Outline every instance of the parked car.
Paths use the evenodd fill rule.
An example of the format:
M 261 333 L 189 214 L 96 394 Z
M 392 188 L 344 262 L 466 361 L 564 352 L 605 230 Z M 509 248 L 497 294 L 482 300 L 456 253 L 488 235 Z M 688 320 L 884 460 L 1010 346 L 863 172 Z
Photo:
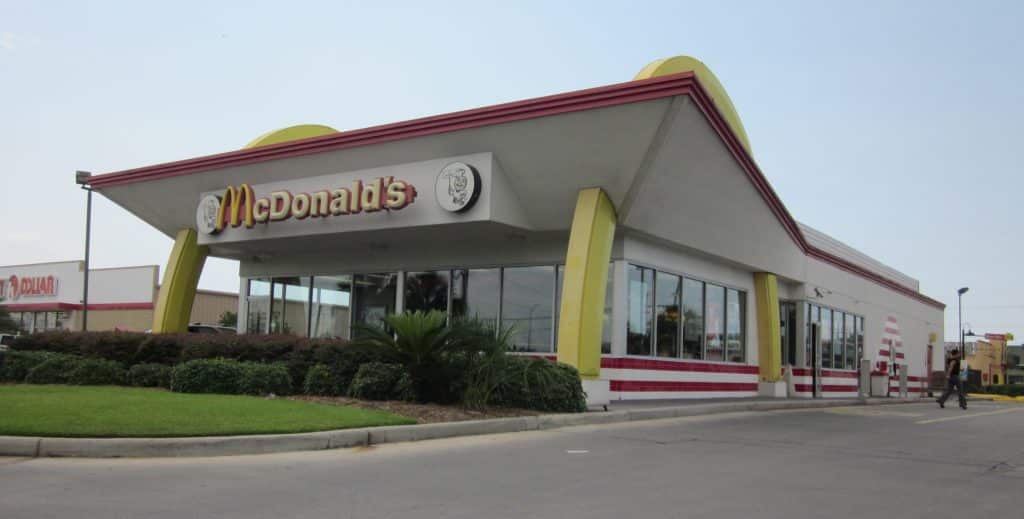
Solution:
M 8 350 L 11 344 L 13 344 L 14 340 L 18 335 L 6 334 L 0 334 L 0 351 L 4 351 Z
M 215 334 L 236 334 L 236 329 L 219 325 L 197 323 L 193 323 L 188 326 L 188 333 Z
M 235 328 L 212 324 L 196 323 L 188 324 L 187 333 L 214 334 L 236 334 L 237 332 Z M 147 329 L 143 333 L 153 333 L 151 329 Z

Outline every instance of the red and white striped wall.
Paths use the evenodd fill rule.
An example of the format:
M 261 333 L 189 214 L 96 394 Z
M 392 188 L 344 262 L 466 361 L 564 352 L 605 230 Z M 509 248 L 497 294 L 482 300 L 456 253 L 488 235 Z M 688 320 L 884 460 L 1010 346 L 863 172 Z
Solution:
M 687 360 L 671 360 L 622 357 L 604 357 L 601 362 L 602 378 L 610 381 L 611 399 L 618 400 L 704 398 L 739 397 L 753 397 L 758 395 L 759 367 L 748 365 Z
M 890 365 L 893 363 L 899 364 L 905 357 L 903 352 L 898 350 L 902 347 L 902 342 L 898 322 L 893 316 L 888 316 L 884 325 L 881 342 L 874 364 L 876 373 L 883 374 L 890 372 Z
M 609 381 L 612 400 L 732 398 L 758 396 L 760 367 L 740 364 L 686 360 L 603 356 L 601 360 L 601 379 Z M 552 355 L 540 355 L 551 360 L 558 360 Z
M 856 398 L 859 394 L 859 383 L 858 372 L 851 370 L 844 370 L 822 369 L 822 396 L 826 398 Z M 793 380 L 791 396 L 802 398 L 813 398 L 813 380 L 811 368 L 793 368 Z
M 913 376 L 907 376 L 908 380 L 907 384 L 908 392 L 908 396 L 923 396 L 926 394 L 928 381 L 927 377 Z M 900 384 L 898 376 L 890 376 L 890 395 L 897 395 L 899 392 L 899 388 Z

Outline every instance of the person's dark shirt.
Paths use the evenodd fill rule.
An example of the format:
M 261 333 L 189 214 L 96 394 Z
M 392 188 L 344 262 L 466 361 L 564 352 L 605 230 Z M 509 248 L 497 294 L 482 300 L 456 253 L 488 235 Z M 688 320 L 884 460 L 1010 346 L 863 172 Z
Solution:
M 948 363 L 947 373 L 951 373 L 953 376 L 957 376 L 960 371 L 960 358 L 951 358 Z

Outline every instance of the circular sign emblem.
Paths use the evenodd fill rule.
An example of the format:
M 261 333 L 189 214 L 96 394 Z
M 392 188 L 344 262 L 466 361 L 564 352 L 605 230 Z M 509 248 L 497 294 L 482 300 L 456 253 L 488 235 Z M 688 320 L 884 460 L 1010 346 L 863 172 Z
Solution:
M 440 206 L 447 211 L 456 212 L 463 212 L 471 208 L 479 197 L 481 186 L 481 180 L 477 171 L 471 166 L 462 162 L 454 162 L 444 167 L 437 177 L 435 185 L 435 195 Z
M 196 224 L 198 232 L 205 234 L 214 234 L 218 232 L 216 225 L 217 218 L 220 205 L 220 198 L 213 194 L 204 196 L 198 204 L 196 215 Z

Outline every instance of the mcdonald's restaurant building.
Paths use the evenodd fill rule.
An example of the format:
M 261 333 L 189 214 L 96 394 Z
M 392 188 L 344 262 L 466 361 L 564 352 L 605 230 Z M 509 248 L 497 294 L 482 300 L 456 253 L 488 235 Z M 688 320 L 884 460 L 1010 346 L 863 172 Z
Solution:
M 519 352 L 549 356 L 578 367 L 591 400 L 736 397 L 855 397 L 859 391 L 888 394 L 902 375 L 905 392 L 920 392 L 933 365 L 941 365 L 944 304 L 920 293 L 917 281 L 792 218 L 756 164 L 741 121 L 722 85 L 702 62 L 682 56 L 650 63 L 630 82 L 358 130 L 336 131 L 326 126 L 302 125 L 265 134 L 238 151 L 94 176 L 91 186 L 175 240 L 157 303 L 154 330 L 180 330 L 206 256 L 240 260 L 239 328 L 243 332 L 349 337 L 354 323 L 371 323 L 396 311 L 437 309 L 455 316 L 476 316 L 514 327 L 513 347 Z

